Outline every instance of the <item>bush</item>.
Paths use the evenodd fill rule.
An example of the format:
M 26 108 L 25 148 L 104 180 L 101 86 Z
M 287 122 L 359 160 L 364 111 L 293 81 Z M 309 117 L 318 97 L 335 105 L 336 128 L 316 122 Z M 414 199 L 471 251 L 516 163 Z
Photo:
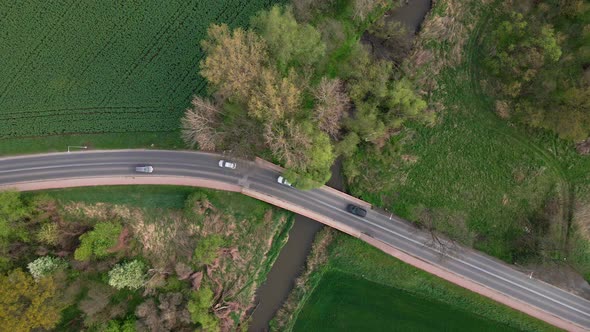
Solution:
M 117 243 L 118 237 L 122 229 L 121 223 L 116 222 L 103 222 L 97 224 L 93 230 L 80 236 L 80 245 L 74 253 L 74 259 L 81 261 L 86 261 L 92 258 L 103 258 L 109 255 L 108 249 L 112 247 Z
M 32 262 L 27 265 L 27 267 L 32 276 L 36 279 L 49 275 L 58 270 L 66 267 L 67 263 L 62 259 L 49 256 L 44 256 L 38 258 Z
M 58 228 L 55 223 L 50 222 L 48 223 L 44 223 L 41 227 L 37 234 L 37 240 L 42 243 L 47 245 L 56 246 L 59 241 L 59 237 Z
M 141 288 L 144 284 L 146 280 L 145 269 L 145 264 L 137 260 L 135 260 L 130 262 L 117 265 L 108 273 L 109 279 L 108 283 L 111 286 L 118 289 L 129 288 L 127 289 L 135 290 Z
M 213 263 L 217 256 L 217 252 L 224 243 L 223 238 L 219 235 L 211 235 L 200 240 L 197 244 L 193 257 L 195 263 L 201 265 L 205 265 Z
M 213 305 L 213 299 L 214 293 L 208 286 L 202 286 L 201 289 L 193 294 L 191 299 L 188 304 L 188 309 L 191 316 L 191 320 L 195 323 L 200 324 L 203 330 L 212 332 L 213 331 L 219 331 L 219 321 L 214 315 L 209 312 L 210 307 Z
M 24 203 L 19 192 L 13 191 L 2 191 L 0 194 L 0 240 L 3 244 L 12 239 L 18 239 L 26 242 L 28 239 L 28 233 L 23 229 L 23 225 L 18 222 L 20 222 L 31 215 L 31 207 Z
M 136 331 L 135 324 L 135 319 L 132 317 L 130 317 L 124 320 L 125 321 L 113 320 L 109 321 L 106 327 L 103 331 L 104 332 L 134 332 Z

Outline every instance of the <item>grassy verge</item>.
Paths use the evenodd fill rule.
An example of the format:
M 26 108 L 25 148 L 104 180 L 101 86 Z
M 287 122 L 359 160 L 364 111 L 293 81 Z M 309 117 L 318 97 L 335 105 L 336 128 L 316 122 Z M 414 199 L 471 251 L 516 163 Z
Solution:
M 28 138 L 0 139 L 0 155 L 6 155 L 27 154 L 47 152 L 63 152 L 67 151 L 68 146 L 86 146 L 90 149 L 115 149 L 138 148 L 172 149 L 185 148 L 185 144 L 181 141 L 180 134 L 176 131 L 170 132 L 158 132 L 156 133 L 150 132 L 116 133 L 94 134 L 66 135 Z M 73 148 L 77 151 L 81 149 Z
M 130 206 L 143 208 L 156 207 L 163 209 L 169 208 L 178 209 L 183 209 L 186 198 L 192 193 L 201 190 L 196 188 L 177 186 L 97 186 L 95 187 L 85 187 L 64 189 L 48 190 L 42 192 L 62 202 L 80 202 L 88 204 L 102 203 L 126 205 Z M 24 195 L 30 196 L 35 195 L 35 193 L 25 193 Z

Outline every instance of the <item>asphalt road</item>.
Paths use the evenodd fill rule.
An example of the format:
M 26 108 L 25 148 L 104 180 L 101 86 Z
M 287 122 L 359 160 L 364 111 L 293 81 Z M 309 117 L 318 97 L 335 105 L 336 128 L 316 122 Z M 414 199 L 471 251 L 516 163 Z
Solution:
M 0 159 L 0 186 L 8 186 L 20 183 L 62 179 L 105 177 L 163 177 L 167 176 L 201 178 L 236 185 L 274 197 L 291 204 L 336 221 L 431 264 L 445 269 L 455 274 L 543 311 L 566 322 L 574 323 L 581 330 L 590 330 L 590 301 L 535 279 L 487 255 L 457 246 L 444 250 L 434 244 L 429 234 L 418 230 L 405 221 L 395 216 L 386 215 L 370 210 L 366 218 L 361 218 L 348 213 L 345 208 L 349 201 L 334 192 L 323 190 L 301 191 L 276 183 L 278 172 L 259 166 L 252 162 L 238 161 L 237 170 L 223 169 L 218 166 L 219 155 L 193 152 L 149 150 L 120 150 L 116 151 L 94 151 L 23 156 Z M 151 164 L 154 168 L 153 174 L 140 174 L 133 171 L 136 165 Z

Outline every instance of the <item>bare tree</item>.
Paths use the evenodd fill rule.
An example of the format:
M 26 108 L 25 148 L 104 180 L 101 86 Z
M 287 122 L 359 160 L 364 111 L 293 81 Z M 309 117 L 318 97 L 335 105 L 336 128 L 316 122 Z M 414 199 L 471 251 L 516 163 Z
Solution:
M 264 130 L 264 137 L 266 142 L 274 155 L 283 161 L 287 167 L 302 168 L 309 163 L 309 156 L 308 152 L 312 145 L 312 139 L 303 127 L 292 120 L 288 120 L 283 123 L 274 123 L 266 122 Z
M 423 208 L 418 217 L 419 225 L 423 227 L 424 230 L 428 232 L 430 239 L 423 245 L 436 249 L 440 254 L 441 258 L 450 255 L 458 249 L 458 245 L 456 241 L 442 235 L 438 231 L 436 226 L 436 217 L 431 209 L 427 208 Z
M 192 101 L 192 106 L 186 110 L 185 115 L 181 120 L 182 134 L 183 139 L 189 146 L 193 147 L 197 144 L 201 150 L 207 150 L 211 151 L 215 150 L 217 142 L 219 142 L 221 138 L 221 134 L 215 130 L 218 124 L 220 111 L 216 105 L 209 101 L 197 96 L 195 96 Z
M 316 105 L 314 117 L 318 124 L 319 128 L 333 138 L 337 138 L 341 128 L 343 118 L 350 105 L 350 101 L 344 89 L 342 82 L 338 79 L 330 79 L 323 77 L 314 93 L 317 102 Z

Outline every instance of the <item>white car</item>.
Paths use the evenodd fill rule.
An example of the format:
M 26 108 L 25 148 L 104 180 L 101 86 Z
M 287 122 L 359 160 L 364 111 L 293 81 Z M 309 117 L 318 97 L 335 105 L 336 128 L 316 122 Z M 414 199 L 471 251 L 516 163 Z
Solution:
M 220 167 L 225 168 L 236 169 L 237 166 L 236 163 L 230 162 L 231 161 L 220 160 L 218 164 L 219 164 Z
M 284 185 L 289 186 L 291 187 L 292 185 L 286 178 L 282 176 L 278 176 L 277 181 L 279 183 Z
M 153 166 L 149 165 L 144 165 L 146 166 L 139 166 L 135 167 L 135 171 L 137 172 L 144 173 L 152 173 L 153 171 Z

